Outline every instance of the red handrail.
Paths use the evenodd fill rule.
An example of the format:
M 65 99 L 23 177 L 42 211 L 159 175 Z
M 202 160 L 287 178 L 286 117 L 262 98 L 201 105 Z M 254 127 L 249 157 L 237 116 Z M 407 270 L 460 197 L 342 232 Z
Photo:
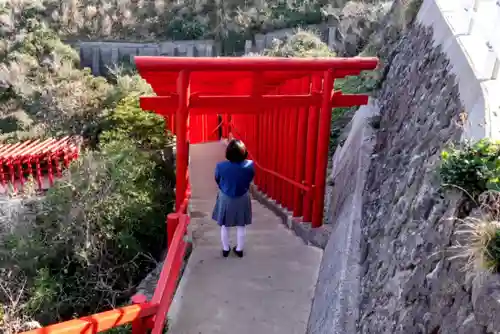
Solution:
M 163 330 L 167 314 L 176 290 L 176 286 L 181 272 L 183 260 L 187 249 L 187 243 L 184 239 L 189 221 L 189 215 L 182 213 L 169 214 L 169 223 L 173 223 L 178 222 L 170 245 L 168 248 L 168 252 L 151 302 L 146 301 L 146 297 L 141 295 L 134 296 L 133 300 L 140 303 L 123 307 L 81 318 L 59 323 L 30 331 L 22 334 L 68 334 L 72 333 L 87 334 L 96 333 L 127 324 L 132 323 L 132 327 L 133 333 L 142 333 L 147 329 L 152 328 L 152 334 L 161 334 Z
M 249 156 L 251 157 L 253 162 L 255 166 L 264 172 L 265 172 L 274 176 L 306 192 L 310 192 L 313 188 L 312 186 L 308 186 L 291 179 L 281 174 L 261 166 L 259 162 L 255 160 L 254 156 L 250 153 L 252 152 L 248 150 L 247 146 L 247 151 Z M 229 123 L 231 126 L 233 131 L 241 137 L 241 135 L 237 128 L 231 120 Z M 234 136 L 230 132 L 230 136 Z
M 154 315 L 158 309 L 158 305 L 147 303 L 143 303 L 138 305 L 132 305 L 104 312 L 81 318 L 59 323 L 42 328 L 33 330 L 23 333 L 24 334 L 52 334 L 75 333 L 88 334 L 95 333 L 111 329 L 112 328 L 130 323 L 137 319 L 148 317 Z
M 184 239 L 189 221 L 189 217 L 185 214 L 180 214 L 179 223 L 172 239 L 172 244 L 167 255 L 152 301 L 154 303 L 158 303 L 159 306 L 156 315 L 153 320 L 154 324 L 152 334 L 161 334 L 164 326 L 168 311 L 175 293 L 177 284 L 182 266 L 187 247 L 187 243 Z
M 186 213 L 191 193 L 189 185 L 178 212 L 169 214 L 166 221 L 167 229 L 167 254 L 152 300 L 148 302 L 146 297 L 142 295 L 136 295 L 131 298 L 135 304 L 88 316 L 51 325 L 23 333 L 24 334 L 93 334 L 131 323 L 133 333 L 143 333 L 148 329 L 152 329 L 152 334 L 161 334 L 163 330 L 168 311 L 175 293 L 188 243 L 184 240 L 190 220 Z M 188 186 L 189 184 L 189 173 L 185 172 Z

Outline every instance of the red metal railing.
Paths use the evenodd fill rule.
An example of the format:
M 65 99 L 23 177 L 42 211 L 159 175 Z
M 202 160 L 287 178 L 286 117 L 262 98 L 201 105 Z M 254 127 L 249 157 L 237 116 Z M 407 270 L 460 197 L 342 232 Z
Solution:
M 187 213 L 188 204 L 191 195 L 187 165 L 187 160 L 189 147 L 187 141 L 181 142 L 177 135 L 177 146 L 183 147 L 186 151 L 183 156 L 185 160 L 181 165 L 186 166 L 185 171 L 181 174 L 177 174 L 177 180 L 183 180 L 186 187 L 181 194 L 178 187 L 176 192 L 179 205 L 176 212 L 168 214 L 166 222 L 168 251 L 153 297 L 149 302 L 146 296 L 137 294 L 132 297 L 133 305 L 127 306 L 81 318 L 52 325 L 23 333 L 27 334 L 92 333 L 100 332 L 131 323 L 133 333 L 144 333 L 151 329 L 153 334 L 161 334 L 165 325 L 167 313 L 173 298 L 180 275 L 187 247 L 187 242 L 185 238 L 190 219 Z M 172 129 L 175 135 L 177 133 L 176 129 Z M 180 157 L 177 155 L 178 166 Z
M 27 332 L 24 334 L 46 334 L 79 333 L 90 334 L 101 332 L 116 327 L 128 324 L 132 324 L 132 333 L 144 333 L 151 329 L 153 334 L 161 334 L 165 325 L 167 313 L 173 298 L 181 270 L 187 246 L 187 242 L 184 239 L 189 221 L 188 215 L 183 213 L 173 213 L 168 215 L 167 224 L 176 228 L 168 229 L 176 231 L 169 237 L 170 243 L 167 255 L 153 297 L 149 302 L 145 295 L 135 295 L 132 299 L 134 305 L 127 306 L 81 318 L 60 323 Z

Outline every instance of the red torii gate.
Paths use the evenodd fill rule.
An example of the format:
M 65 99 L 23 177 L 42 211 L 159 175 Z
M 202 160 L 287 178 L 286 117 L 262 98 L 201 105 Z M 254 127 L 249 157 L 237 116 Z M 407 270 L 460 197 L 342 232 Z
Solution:
M 78 138 L 67 136 L 59 139 L 53 138 L 49 138 L 45 140 L 28 140 L 12 144 L 0 144 L 0 189 L 4 190 L 10 185 L 15 193 L 18 191 L 18 185 L 23 188 L 29 177 L 34 177 L 36 182 L 37 189 L 40 191 L 44 190 L 43 178 L 47 175 L 50 187 L 54 182 L 54 176 L 62 177 L 62 169 L 69 167 L 70 162 L 78 158 L 79 151 Z
M 321 58 L 315 59 L 259 57 L 251 58 L 135 57 L 136 66 L 140 74 L 152 87 L 157 96 L 141 98 L 141 107 L 167 117 L 170 123 L 166 126 L 177 136 L 177 158 L 176 211 L 180 209 L 189 195 L 187 171 L 188 167 L 188 142 L 195 143 L 219 139 L 216 130 L 222 126 L 223 136 L 236 135 L 244 140 L 257 167 L 256 184 L 262 190 L 305 221 L 311 222 L 313 227 L 319 227 L 322 223 L 332 108 L 367 104 L 367 95 L 346 95 L 334 90 L 334 79 L 352 75 L 358 75 L 361 71 L 374 69 L 378 63 L 377 58 Z M 224 120 L 220 124 L 219 117 Z

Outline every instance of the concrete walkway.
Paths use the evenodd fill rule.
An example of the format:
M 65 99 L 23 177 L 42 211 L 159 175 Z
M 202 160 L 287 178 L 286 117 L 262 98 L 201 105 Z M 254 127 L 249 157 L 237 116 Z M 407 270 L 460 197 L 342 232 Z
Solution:
M 248 227 L 244 258 L 238 258 L 232 253 L 229 258 L 221 258 L 218 226 L 210 219 L 217 189 L 213 175 L 215 164 L 223 159 L 225 147 L 221 142 L 191 145 L 190 173 L 192 185 L 191 230 L 193 237 L 194 249 L 174 300 L 169 316 L 169 332 L 175 334 L 274 334 L 305 334 L 322 254 L 321 250 L 306 245 L 280 222 L 281 220 L 257 201 L 252 201 L 253 209 L 253 224 Z M 231 231 L 231 241 L 235 240 L 235 231 Z

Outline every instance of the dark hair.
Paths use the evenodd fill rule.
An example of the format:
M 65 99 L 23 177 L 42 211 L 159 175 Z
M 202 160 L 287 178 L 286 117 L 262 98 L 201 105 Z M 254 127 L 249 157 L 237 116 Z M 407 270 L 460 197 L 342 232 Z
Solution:
M 230 162 L 239 163 L 243 162 L 247 157 L 248 153 L 245 145 L 242 141 L 234 139 L 229 142 L 229 143 L 226 150 L 226 159 L 230 161 Z

